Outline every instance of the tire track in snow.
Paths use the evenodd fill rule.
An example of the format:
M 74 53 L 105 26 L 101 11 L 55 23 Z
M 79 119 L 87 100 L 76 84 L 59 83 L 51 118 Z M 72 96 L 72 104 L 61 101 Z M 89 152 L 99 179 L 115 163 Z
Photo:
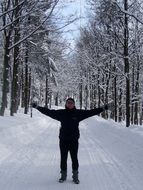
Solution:
M 112 155 L 107 151 L 105 147 L 103 147 L 98 139 L 95 139 L 92 132 L 88 126 L 87 127 L 85 122 L 83 122 L 81 128 L 83 128 L 85 129 L 81 131 L 82 133 L 83 139 L 83 143 L 88 154 L 90 159 L 91 165 L 93 164 L 91 163 L 95 163 L 95 167 L 94 165 L 92 169 L 94 172 L 95 173 L 97 173 L 97 168 L 98 170 L 98 173 L 99 175 L 96 174 L 97 180 L 99 184 L 97 189 L 108 189 L 112 190 L 119 189 L 128 190 L 132 190 L 137 189 L 133 182 L 134 180 L 128 172 L 120 162 L 120 161 L 115 158 L 114 159 L 114 155 Z M 100 167 L 98 168 L 98 166 L 100 163 Z M 96 138 L 98 138 L 97 135 Z
M 97 149 L 97 145 L 96 148 L 96 152 L 95 150 L 95 146 L 94 148 L 93 143 L 90 138 L 89 140 L 87 134 L 86 132 L 86 134 L 82 134 L 81 142 L 83 146 L 84 154 L 86 154 L 86 158 L 88 166 L 87 170 L 89 171 L 87 173 L 89 174 L 86 179 L 88 182 L 89 189 L 90 185 L 90 184 L 94 184 L 93 185 L 92 189 L 95 190 L 112 190 L 112 185 L 110 181 L 108 178 L 107 172 L 104 171 L 103 161 L 101 160 L 104 158 L 100 158 L 99 154 L 101 154 L 100 150 L 98 153 Z M 92 175 L 92 179 L 91 177 Z
M 130 179 L 132 186 L 136 189 L 142 190 L 143 182 L 142 178 L 143 164 L 143 158 L 142 160 L 143 154 L 143 148 L 142 143 L 143 145 L 143 140 L 141 136 L 139 135 L 134 134 L 130 128 L 123 127 L 119 127 L 119 124 L 112 122 L 106 121 L 97 117 L 92 117 L 88 122 L 88 124 L 85 120 L 86 125 L 90 128 L 90 132 L 97 138 L 95 139 L 103 148 L 104 146 L 104 151 L 105 151 L 111 155 L 117 163 L 120 170 L 122 167 L 122 170 L 126 173 L 127 179 L 127 180 Z

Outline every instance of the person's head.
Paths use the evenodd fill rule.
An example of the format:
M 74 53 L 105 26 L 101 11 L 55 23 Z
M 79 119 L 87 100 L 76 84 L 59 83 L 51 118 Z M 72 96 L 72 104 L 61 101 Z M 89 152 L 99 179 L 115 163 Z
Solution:
M 66 105 L 64 106 L 68 109 L 74 109 L 75 107 L 75 102 L 73 98 L 68 98 L 66 101 Z

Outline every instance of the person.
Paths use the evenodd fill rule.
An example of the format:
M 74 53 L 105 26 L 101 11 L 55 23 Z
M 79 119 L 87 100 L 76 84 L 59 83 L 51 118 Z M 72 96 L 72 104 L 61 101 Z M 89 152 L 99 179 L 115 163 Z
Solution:
M 38 110 L 42 113 L 52 118 L 61 122 L 61 125 L 59 135 L 59 143 L 61 160 L 60 162 L 61 176 L 59 180 L 61 183 L 65 181 L 67 177 L 67 162 L 68 152 L 70 152 L 70 154 L 72 162 L 72 174 L 73 182 L 77 184 L 80 182 L 78 176 L 79 170 L 78 172 L 79 167 L 78 156 L 78 149 L 79 145 L 78 141 L 80 136 L 79 127 L 79 123 L 83 120 L 92 116 L 97 115 L 106 110 L 107 110 L 109 105 L 105 105 L 105 106 L 89 110 L 76 109 L 75 104 L 75 102 L 73 98 L 68 98 L 66 101 L 65 105 L 65 109 L 53 110 L 51 110 L 45 107 L 41 107 L 39 106 L 35 103 L 32 104 L 32 107 L 37 109 Z

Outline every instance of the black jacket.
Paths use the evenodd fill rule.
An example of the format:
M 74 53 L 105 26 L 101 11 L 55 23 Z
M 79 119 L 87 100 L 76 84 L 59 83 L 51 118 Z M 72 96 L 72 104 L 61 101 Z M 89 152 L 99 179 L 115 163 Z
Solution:
M 38 106 L 37 109 L 42 113 L 48 116 L 61 122 L 61 125 L 59 137 L 62 140 L 76 140 L 78 139 L 80 135 L 79 130 L 79 122 L 89 117 L 100 114 L 102 112 L 106 109 L 102 108 L 98 108 L 89 110 L 82 110 L 74 108 L 75 109 L 70 110 L 66 108 L 66 109 L 55 110 L 51 110 L 47 108 Z

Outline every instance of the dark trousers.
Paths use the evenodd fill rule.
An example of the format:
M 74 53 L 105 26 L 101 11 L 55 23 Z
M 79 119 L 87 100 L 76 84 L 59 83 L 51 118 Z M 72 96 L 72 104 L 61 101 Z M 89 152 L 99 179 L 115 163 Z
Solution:
M 72 170 L 78 170 L 79 165 L 78 160 L 78 140 L 70 141 L 60 140 L 59 144 L 60 148 L 61 160 L 60 166 L 62 171 L 63 170 L 66 171 L 67 169 L 67 164 L 68 152 L 70 152 L 70 154 L 72 162 Z

